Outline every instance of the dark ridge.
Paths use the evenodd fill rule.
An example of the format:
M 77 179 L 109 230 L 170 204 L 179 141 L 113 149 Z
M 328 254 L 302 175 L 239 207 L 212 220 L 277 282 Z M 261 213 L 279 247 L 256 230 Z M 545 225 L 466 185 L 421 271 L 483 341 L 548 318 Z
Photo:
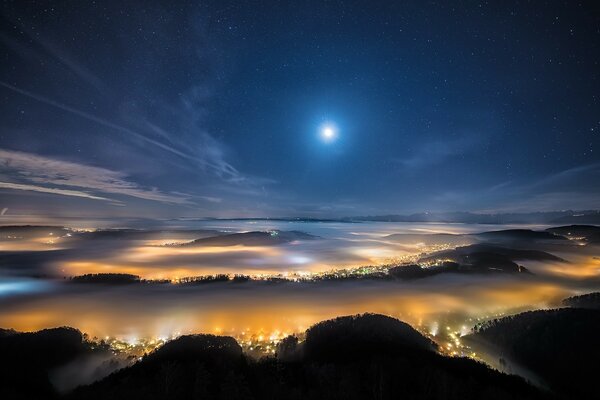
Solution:
M 476 237 L 488 240 L 515 241 L 543 241 L 547 240 L 556 241 L 562 241 L 566 239 L 562 236 L 548 231 L 537 231 L 526 229 L 511 229 L 509 230 L 504 230 L 484 232 L 472 235 Z
M 252 231 L 254 232 L 237 233 L 198 239 L 188 243 L 182 244 L 176 246 L 232 246 L 236 245 L 255 246 L 277 245 L 284 244 L 299 240 L 313 240 L 319 237 L 298 231 L 270 231 L 266 232 L 258 231 Z
M 228 274 L 217 274 L 213 275 L 206 275 L 190 277 L 184 277 L 179 280 L 179 284 L 184 285 L 204 284 L 222 282 L 228 282 L 230 279 Z
M 553 227 L 545 230 L 554 234 L 561 235 L 566 237 L 573 236 L 581 236 L 585 237 L 591 235 L 600 233 L 600 227 L 592 225 L 569 225 L 565 226 Z
M 205 236 L 216 236 L 222 234 L 222 232 L 217 230 L 152 230 L 120 228 L 121 229 L 102 229 L 86 232 L 80 232 L 76 234 L 76 239 L 85 239 L 89 240 L 102 239 L 135 239 L 139 240 L 160 238 L 158 237 L 163 236 L 173 237 L 179 238 Z
M 461 264 L 469 265 L 492 261 L 493 258 L 497 258 L 499 264 L 507 263 L 505 261 L 526 260 L 543 261 L 564 262 L 565 260 L 547 252 L 538 250 L 531 250 L 515 249 L 493 245 L 485 244 L 475 244 L 473 245 L 458 247 L 456 249 L 440 251 L 427 256 L 421 259 L 421 262 L 432 261 L 439 259 L 450 259 Z
M 360 315 L 339 317 L 331 320 L 321 322 L 313 326 L 306 331 L 306 339 L 303 346 L 304 356 L 307 360 L 322 361 L 369 358 L 375 355 L 397 354 L 416 351 L 434 351 L 438 348 L 435 343 L 422 335 L 409 325 L 401 321 L 387 316 L 376 314 L 364 314 Z M 354 349 L 350 353 L 348 349 Z
M 553 390 L 570 398 L 600 398 L 600 388 L 597 383 L 597 362 L 600 358 L 600 349 L 597 345 L 597 335 L 600 330 L 600 311 L 570 308 L 565 309 L 533 311 L 493 320 L 477 326 L 474 334 L 467 336 L 466 341 L 476 344 L 492 345 L 509 359 L 527 368 L 547 382 Z
M 593 309 L 600 309 L 600 292 L 595 292 L 577 296 L 574 296 L 567 298 L 562 301 L 563 305 L 570 307 L 576 308 Z
M 600 244 L 600 227 L 591 225 L 570 225 L 566 226 L 551 228 L 547 229 L 547 231 L 563 236 L 567 238 L 584 238 L 586 242 L 593 244 Z
M 429 277 L 444 273 L 455 273 L 464 272 L 458 263 L 450 262 L 445 262 L 438 266 L 424 267 L 415 264 L 411 265 L 393 267 L 389 269 L 388 274 L 391 277 L 404 280 L 420 279 Z

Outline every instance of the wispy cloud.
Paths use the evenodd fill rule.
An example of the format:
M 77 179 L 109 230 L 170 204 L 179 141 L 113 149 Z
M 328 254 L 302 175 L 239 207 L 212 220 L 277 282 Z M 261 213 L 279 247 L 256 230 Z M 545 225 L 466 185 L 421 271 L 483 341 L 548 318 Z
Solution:
M 255 178 L 240 173 L 235 167 L 225 160 L 223 146 L 207 133 L 200 130 L 196 137 L 197 143 L 194 150 L 190 151 L 179 149 L 179 143 L 173 144 L 166 144 L 147 135 L 75 108 L 50 99 L 40 95 L 17 87 L 6 82 L 0 81 L 0 85 L 17 93 L 78 116 L 106 127 L 128 134 L 133 137 L 185 160 L 231 183 L 238 183 L 255 184 Z M 174 135 L 155 124 L 146 121 L 147 126 L 155 133 L 164 138 L 168 138 L 172 143 Z M 264 182 L 258 178 L 258 182 Z
M 116 201 L 103 197 L 95 196 L 85 192 L 74 190 L 54 188 L 50 188 L 41 186 L 25 184 L 21 184 L 8 182 L 0 182 L 0 189 L 20 190 L 25 191 L 31 191 L 36 192 L 53 194 L 76 197 L 79 197 L 96 200 L 102 200 L 114 202 Z
M 141 199 L 181 205 L 193 204 L 189 195 L 179 193 L 175 194 L 162 192 L 155 188 L 145 188 L 128 180 L 126 174 L 108 169 L 59 160 L 29 153 L 0 149 L 0 170 L 21 182 L 1 182 L 0 188 L 18 190 L 32 191 L 116 202 L 112 199 L 92 194 L 86 191 L 123 195 Z M 55 186 L 77 188 L 77 190 L 59 188 Z
M 210 96 L 210 90 L 204 85 L 196 85 L 188 88 L 186 93 L 181 98 L 181 108 L 178 112 L 178 118 L 182 124 L 182 128 L 195 131 L 194 138 L 194 145 L 190 148 L 189 144 L 178 139 L 180 132 L 172 132 L 145 118 L 133 118 L 136 125 L 139 129 L 133 129 L 65 104 L 34 92 L 15 86 L 7 82 L 0 81 L 0 85 L 6 88 L 25 96 L 109 128 L 125 133 L 134 138 L 158 148 L 189 162 L 192 168 L 199 168 L 232 183 L 247 183 L 252 184 L 252 178 L 241 173 L 235 167 L 225 160 L 223 146 L 213 136 L 199 128 L 199 117 L 204 111 L 204 107 L 199 106 L 199 102 L 205 102 Z M 55 44 L 47 37 L 41 38 L 17 20 L 13 20 L 37 47 L 33 50 L 31 45 L 25 45 L 5 35 L 0 35 L 0 39 L 15 51 L 29 58 L 34 57 L 44 60 L 44 55 L 38 49 L 51 56 L 58 61 L 83 81 L 97 89 L 99 93 L 106 97 L 109 91 L 102 79 L 90 71 L 87 67 L 70 56 L 67 50 Z
M 2 86 L 25 96 L 52 106 L 62 110 L 76 115 L 109 128 L 129 134 L 140 140 L 158 147 L 180 157 L 194 161 L 194 157 L 170 146 L 153 139 L 147 136 L 94 115 L 66 105 L 29 91 L 17 87 L 2 81 L 0 81 L 0 86 Z
M 215 203 L 234 201 L 242 196 L 266 197 L 264 186 L 272 184 L 274 180 L 255 176 L 239 169 L 234 160 L 234 148 L 208 130 L 205 118 L 210 113 L 213 102 L 213 95 L 218 89 L 227 64 L 220 64 L 219 52 L 212 51 L 213 45 L 208 33 L 201 29 L 188 32 L 191 40 L 177 42 L 168 50 L 168 54 L 185 59 L 179 75 L 186 79 L 172 79 L 171 84 L 166 86 L 154 84 L 172 70 L 162 71 L 163 64 L 156 62 L 156 68 L 145 68 L 148 59 L 165 56 L 165 50 L 143 45 L 128 48 L 127 62 L 121 63 L 116 73 L 88 63 L 78 55 L 77 49 L 55 32 L 46 32 L 47 27 L 30 20 L 25 16 L 10 15 L 6 17 L 19 29 L 6 35 L 0 34 L 0 40 L 34 67 L 43 62 L 47 67 L 39 72 L 45 75 L 51 66 L 56 85 L 37 85 L 32 81 L 22 81 L 17 73 L 0 81 L 0 90 L 8 90 L 65 113 L 65 120 L 70 116 L 84 129 L 91 123 L 107 129 L 89 129 L 89 136 L 101 131 L 102 141 L 121 146 L 124 141 L 137 147 L 132 150 L 140 167 L 147 163 L 156 173 L 151 178 L 156 186 L 163 187 L 163 182 L 168 182 L 170 188 L 191 191 L 193 196 L 174 192 L 166 193 L 137 186 L 126 175 L 104 169 L 104 177 L 108 172 L 119 175 L 112 178 L 112 186 L 101 179 L 91 183 L 90 187 L 73 185 L 84 183 L 83 179 L 76 182 L 72 175 L 67 183 L 82 192 L 95 191 L 111 194 L 120 194 L 169 203 L 182 204 L 193 201 Z M 13 180 L 15 184 L 63 186 L 67 180 L 50 178 L 41 182 Z M 158 34 L 169 35 L 180 26 L 165 24 L 156 27 Z M 80 101 L 80 89 L 94 87 L 95 91 L 86 90 L 93 108 Z M 88 143 L 84 141 L 78 154 L 86 154 Z M 134 188 L 121 184 L 114 185 L 116 181 L 131 183 Z M 135 80 L 121 78 L 135 72 Z M 15 174 L 19 179 L 26 180 L 25 173 Z M 110 165 L 102 162 L 102 153 L 97 158 L 100 165 Z M 68 155 L 71 149 L 67 146 L 62 154 Z M 122 38 L 120 32 L 113 40 L 118 41 Z M 60 93 L 52 91 L 60 85 Z M 97 44 L 95 40 L 89 40 L 90 45 Z M 224 132 L 229 138 L 235 134 Z M 130 34 L 135 35 L 139 33 L 134 29 Z M 202 68 L 197 68 L 198 62 L 202 63 Z M 14 179 L 2 179 L 8 183 Z M 59 124 L 53 129 L 62 129 Z

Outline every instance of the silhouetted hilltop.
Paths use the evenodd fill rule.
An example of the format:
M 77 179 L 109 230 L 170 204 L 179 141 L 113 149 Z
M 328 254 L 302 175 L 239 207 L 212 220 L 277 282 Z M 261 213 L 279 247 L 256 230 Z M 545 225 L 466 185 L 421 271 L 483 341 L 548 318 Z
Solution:
M 0 336 L 0 398 L 8 400 L 17 399 L 29 400 L 34 399 L 54 399 L 57 395 L 48 378 L 48 372 L 53 368 L 64 364 L 89 351 L 89 345 L 84 341 L 81 332 L 72 328 L 54 328 L 31 333 L 21 333 L 13 331 L 3 330 L 4 333 L 9 332 Z
M 146 357 L 147 363 L 177 360 L 181 361 L 188 360 L 202 360 L 205 362 L 232 362 L 237 363 L 242 355 L 242 349 L 234 338 L 207 334 L 199 334 L 195 335 L 186 335 L 169 342 Z
M 600 292 L 595 292 L 577 296 L 575 296 L 564 299 L 562 303 L 566 306 L 575 308 L 594 309 L 600 309 Z
M 540 377 L 554 390 L 570 398 L 599 398 L 600 392 L 597 382 L 597 363 L 600 358 L 600 349 L 597 345 L 597 336 L 600 329 L 600 311 L 568 308 L 566 309 L 533 311 L 490 321 L 476 327 L 476 333 L 465 338 L 467 342 L 477 345 L 491 346 L 499 350 L 503 356 L 529 369 Z
M 74 356 L 86 350 L 87 346 L 83 340 L 83 335 L 79 330 L 67 327 L 45 329 L 37 332 L 29 333 L 23 333 L 12 331 L 12 334 L 6 335 L 0 338 L 0 352 L 4 358 L 16 360 L 19 359 L 26 361 L 35 361 L 39 365 L 47 367 L 57 365 L 68 360 Z
M 318 323 L 306 331 L 306 341 L 302 344 L 305 360 L 322 361 L 341 361 L 345 359 L 361 359 L 376 356 L 398 354 L 417 351 L 434 351 L 438 348 L 435 343 L 423 336 L 409 325 L 396 319 L 387 316 L 375 314 L 366 314 L 354 316 L 346 316 Z
M 234 338 L 209 335 L 186 335 L 167 343 L 132 366 L 118 371 L 100 381 L 74 391 L 68 398 L 87 399 L 174 399 L 247 398 L 238 394 L 248 392 L 246 380 L 249 375 L 246 358 L 242 354 L 242 350 Z
M 298 231 L 253 231 L 251 232 L 228 234 L 212 237 L 198 239 L 191 242 L 179 245 L 177 246 L 233 246 L 237 245 L 252 246 L 263 246 L 284 244 L 299 240 L 313 240 L 319 237 Z
M 424 267 L 416 264 L 393 267 L 388 270 L 388 275 L 397 279 L 408 280 L 425 278 L 444 273 L 456 273 L 465 272 L 458 263 L 452 262 L 444 262 L 440 265 L 428 267 Z

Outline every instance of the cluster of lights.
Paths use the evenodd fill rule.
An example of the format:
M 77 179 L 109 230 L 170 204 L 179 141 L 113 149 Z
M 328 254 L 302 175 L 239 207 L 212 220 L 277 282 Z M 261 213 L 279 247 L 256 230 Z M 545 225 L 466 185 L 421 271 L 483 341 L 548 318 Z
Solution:
M 181 332 L 176 332 L 169 336 L 152 338 L 139 338 L 135 337 L 119 338 L 107 336 L 102 339 L 94 338 L 91 342 L 92 348 L 108 346 L 108 347 L 114 355 L 123 355 L 127 357 L 133 356 L 137 358 L 150 353 L 169 341 L 175 339 L 181 335 Z
M 253 333 L 249 330 L 245 330 L 238 334 L 233 334 L 233 336 L 242 348 L 244 352 L 250 355 L 259 357 L 266 355 L 274 355 L 276 352 L 277 345 L 285 338 L 291 335 L 290 333 L 278 330 L 268 333 L 260 331 L 256 333 Z
M 438 343 L 440 353 L 454 357 L 467 357 L 479 360 L 478 354 L 462 341 L 462 337 L 472 332 L 469 326 L 505 316 L 506 312 L 497 312 L 452 323 L 442 324 L 438 320 L 426 321 L 420 320 L 415 327 L 420 333 Z M 304 339 L 304 327 L 298 327 L 298 333 L 285 331 L 277 329 L 269 332 L 263 330 L 253 331 L 249 328 L 239 331 L 232 330 L 226 331 L 219 327 L 214 327 L 213 332 L 218 335 L 225 335 L 233 337 L 238 343 L 246 354 L 256 357 L 275 355 L 279 343 L 288 336 L 293 335 L 297 337 L 301 343 Z M 95 338 L 91 342 L 93 346 L 108 346 L 115 356 L 125 356 L 133 361 L 155 350 L 167 342 L 181 336 L 181 332 L 176 332 L 167 337 L 143 338 L 132 337 L 124 338 L 105 337 L 101 341 Z
M 181 336 L 181 332 L 177 332 L 167 337 L 143 338 L 129 337 L 131 338 L 119 338 L 107 336 L 102 339 L 94 338 L 91 342 L 91 347 L 95 348 L 108 347 L 114 356 L 123 356 L 127 358 L 139 359 L 143 356 L 152 352 L 168 342 Z M 253 332 L 248 329 L 238 332 L 233 331 L 229 332 L 225 332 L 220 328 L 217 327 L 212 330 L 219 335 L 228 335 L 233 337 L 247 354 L 258 357 L 275 354 L 277 346 L 283 339 L 291 335 L 291 333 L 280 330 L 275 330 L 271 332 L 257 331 L 259 332 Z M 303 338 L 303 334 L 299 335 L 295 334 L 296 337 Z

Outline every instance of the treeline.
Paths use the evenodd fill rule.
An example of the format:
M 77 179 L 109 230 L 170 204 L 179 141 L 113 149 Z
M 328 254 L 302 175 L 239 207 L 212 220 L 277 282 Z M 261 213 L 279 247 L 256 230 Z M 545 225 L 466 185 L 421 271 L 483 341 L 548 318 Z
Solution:
M 143 279 L 139 276 L 131 274 L 119 273 L 98 273 L 94 274 L 86 274 L 68 278 L 70 282 L 77 283 L 100 284 L 108 284 L 115 285 L 130 284 L 147 283 L 162 284 L 171 282 L 170 280 L 162 279 L 150 279 L 152 280 Z
M 246 282 L 252 279 L 250 276 L 241 274 L 235 274 L 231 275 L 227 274 L 217 274 L 213 275 L 208 275 L 189 277 L 179 278 L 176 282 L 180 284 L 201 284 L 221 282 L 229 282 L 229 281 L 237 283 Z

